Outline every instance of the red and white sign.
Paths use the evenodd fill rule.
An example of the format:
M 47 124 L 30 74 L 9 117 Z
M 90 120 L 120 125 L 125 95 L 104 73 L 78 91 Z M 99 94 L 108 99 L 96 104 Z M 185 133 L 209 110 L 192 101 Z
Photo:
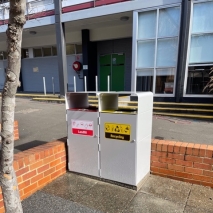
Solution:
M 94 134 L 94 128 L 93 121 L 77 120 L 72 119 L 71 122 L 71 128 L 72 134 L 76 135 L 93 136 Z

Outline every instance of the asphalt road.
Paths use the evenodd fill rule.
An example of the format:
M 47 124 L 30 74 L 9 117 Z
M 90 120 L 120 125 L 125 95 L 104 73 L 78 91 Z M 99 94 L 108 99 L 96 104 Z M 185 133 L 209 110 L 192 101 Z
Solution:
M 63 104 L 52 103 L 36 102 L 29 99 L 23 98 L 17 98 L 16 100 L 15 119 L 19 121 L 20 140 L 15 142 L 15 152 L 21 151 L 56 139 L 64 137 L 67 135 L 66 130 L 67 132 L 65 117 L 65 105 Z M 213 128 L 213 122 L 209 122 L 192 120 L 188 120 L 176 118 L 168 117 L 153 116 L 153 122 L 152 137 L 161 139 L 170 140 L 189 142 L 199 143 L 204 144 L 213 144 L 212 134 Z

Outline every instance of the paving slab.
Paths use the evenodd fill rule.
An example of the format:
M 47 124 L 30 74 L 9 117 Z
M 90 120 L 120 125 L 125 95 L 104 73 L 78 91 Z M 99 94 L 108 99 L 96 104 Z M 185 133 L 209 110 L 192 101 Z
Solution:
M 169 200 L 175 203 L 180 204 L 183 206 L 186 204 L 188 196 L 190 192 L 192 185 L 192 184 L 187 183 L 170 179 L 152 175 L 150 175 L 150 176 L 145 183 L 141 188 L 139 192 L 140 193 L 144 193 L 152 195 L 156 197 L 163 198 L 161 199 Z
M 43 192 L 57 196 L 65 199 L 70 200 L 77 202 L 90 188 L 94 186 L 97 182 L 96 180 L 92 179 L 82 176 L 71 173 L 66 173 L 66 174 L 59 178 L 42 189 L 42 193 Z
M 191 190 L 190 195 L 187 202 L 187 206 L 192 207 L 199 209 L 200 208 L 206 211 L 206 212 L 210 211 L 213 212 L 213 189 L 212 189 L 209 187 L 205 187 L 197 185 L 193 185 Z
M 127 213 L 183 213 L 184 208 L 183 205 L 180 205 L 175 203 L 168 200 L 165 200 L 149 194 L 142 193 L 138 193 L 124 212 Z
M 212 213 L 213 211 L 212 209 L 204 209 L 199 207 L 199 208 L 192 207 L 190 206 L 186 206 L 184 212 L 185 213 Z
M 79 203 L 90 208 L 96 209 L 103 212 L 112 213 L 119 213 L 123 212 L 123 211 L 133 198 L 136 194 L 136 191 L 108 183 L 100 182 L 90 188 L 87 193 L 83 195 Z
M 44 193 L 40 191 L 39 191 L 27 199 L 22 202 L 24 213 L 101 213 L 101 212 L 81 205 L 77 203 L 72 202 L 59 197 Z

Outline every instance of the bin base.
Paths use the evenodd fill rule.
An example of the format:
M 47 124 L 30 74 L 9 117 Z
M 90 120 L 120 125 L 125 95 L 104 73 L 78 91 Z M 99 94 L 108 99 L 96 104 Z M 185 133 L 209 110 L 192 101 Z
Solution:
M 127 184 L 119 182 L 106 179 L 98 177 L 93 176 L 80 173 L 71 171 L 68 172 L 81 176 L 97 180 L 108 183 L 116 185 L 130 189 L 137 191 L 139 191 L 139 190 L 145 182 L 150 175 L 150 172 L 147 173 L 144 177 L 137 185 L 137 186 Z

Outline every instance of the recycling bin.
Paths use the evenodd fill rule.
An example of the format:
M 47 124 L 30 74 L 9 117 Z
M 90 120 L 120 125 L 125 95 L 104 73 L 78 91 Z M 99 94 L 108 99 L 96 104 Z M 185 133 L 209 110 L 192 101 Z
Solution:
M 76 92 L 77 93 L 66 93 L 66 103 L 67 125 L 68 137 L 67 141 L 68 149 L 68 167 L 69 171 L 76 172 L 84 174 L 98 177 L 100 176 L 99 171 L 99 166 L 100 168 L 99 161 L 99 131 L 98 120 L 99 116 L 98 107 L 91 107 L 89 104 L 89 94 L 85 92 L 80 93 Z
M 138 107 L 126 107 L 119 108 L 118 99 L 119 93 L 100 93 L 99 96 L 100 126 L 100 135 L 101 153 L 100 170 L 101 168 L 100 176 L 102 178 L 122 183 L 134 186 L 139 186 L 144 177 L 150 172 L 151 135 L 153 106 L 153 94 L 149 92 L 130 94 L 138 99 Z

